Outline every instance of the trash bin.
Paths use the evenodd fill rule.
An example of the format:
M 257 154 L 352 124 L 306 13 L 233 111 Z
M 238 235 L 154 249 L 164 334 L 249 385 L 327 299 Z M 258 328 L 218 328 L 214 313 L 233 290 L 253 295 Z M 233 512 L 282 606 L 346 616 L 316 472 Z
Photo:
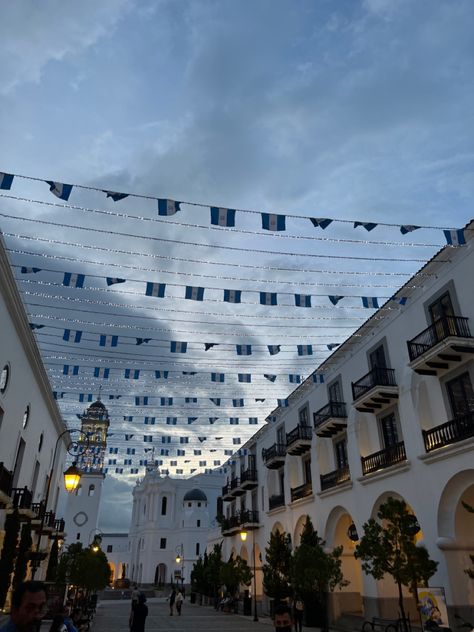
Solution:
M 252 612 L 252 601 L 251 597 L 247 596 L 244 596 L 243 601 L 243 614 L 246 616 L 251 616 Z
M 192 592 L 191 593 L 190 598 L 190 602 L 191 604 L 195 604 L 196 602 L 196 593 Z

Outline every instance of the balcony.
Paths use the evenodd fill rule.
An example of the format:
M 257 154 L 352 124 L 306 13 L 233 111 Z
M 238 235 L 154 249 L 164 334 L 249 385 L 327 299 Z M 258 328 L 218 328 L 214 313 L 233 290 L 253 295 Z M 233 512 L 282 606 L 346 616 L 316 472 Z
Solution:
M 281 467 L 285 463 L 286 449 L 286 445 L 277 443 L 267 449 L 262 449 L 262 457 L 264 461 L 266 467 L 270 469 L 277 469 Z
M 240 488 L 245 491 L 252 490 L 258 486 L 258 482 L 257 473 L 256 469 L 252 468 L 249 468 L 241 473 L 240 480 Z
M 248 530 L 252 530 L 256 529 L 260 527 L 258 511 L 246 509 L 241 512 L 240 516 L 242 529 Z
M 470 333 L 468 322 L 468 318 L 455 316 L 446 316 L 439 319 L 411 340 L 407 342 L 410 361 L 409 366 L 417 373 L 423 375 L 441 376 L 447 371 L 465 361 L 474 354 L 474 340 Z
M 54 522 L 54 531 L 58 534 L 63 534 L 65 529 L 65 523 L 64 519 L 56 519 Z
M 13 478 L 13 474 L 4 466 L 3 462 L 0 462 L 0 506 L 5 505 L 11 502 L 11 491 Z
M 366 457 L 361 457 L 362 468 L 363 476 L 389 467 L 406 460 L 406 455 L 404 443 L 403 441 L 394 445 L 372 454 Z
M 349 466 L 344 466 L 326 474 L 320 475 L 321 489 L 322 492 L 335 487 L 350 480 L 350 475 Z
M 312 484 L 313 483 L 309 482 L 291 489 L 291 502 L 297 501 L 312 495 Z
M 231 480 L 230 485 L 230 494 L 234 497 L 240 496 L 244 494 L 245 490 L 241 489 L 240 484 L 240 479 L 239 477 L 235 477 Z
M 237 514 L 223 519 L 221 527 L 223 536 L 228 537 L 234 535 L 240 531 L 241 531 L 241 523 L 240 516 L 241 515 Z
M 430 452 L 437 449 L 453 444 L 466 439 L 474 437 L 474 411 L 470 411 L 432 429 L 422 431 L 426 452 Z
M 222 487 L 222 500 L 225 501 L 230 501 L 234 498 L 231 492 L 230 485 L 230 483 L 227 483 L 226 485 Z
M 310 450 L 312 438 L 312 428 L 309 426 L 299 424 L 290 432 L 286 434 L 286 453 L 293 455 L 301 455 Z
M 281 495 L 274 495 L 269 497 L 269 511 L 270 511 L 279 507 L 281 507 L 285 506 L 285 499 L 284 494 L 279 494 Z
M 347 427 L 347 418 L 346 405 L 344 402 L 331 401 L 326 405 L 313 414 L 313 420 L 316 436 L 321 437 L 330 438 L 342 431 Z
M 395 370 L 390 368 L 375 367 L 365 375 L 357 381 L 352 383 L 353 404 L 358 411 L 372 413 L 381 411 L 392 404 L 394 400 L 398 399 L 398 387 L 395 380 Z

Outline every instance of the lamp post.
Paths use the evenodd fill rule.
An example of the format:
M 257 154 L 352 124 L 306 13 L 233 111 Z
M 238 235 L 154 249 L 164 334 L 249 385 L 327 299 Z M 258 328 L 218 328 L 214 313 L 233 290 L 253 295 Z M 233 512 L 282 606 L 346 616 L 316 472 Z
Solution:
M 254 612 L 253 621 L 258 623 L 257 604 L 257 600 L 256 577 L 256 560 L 255 543 L 255 539 L 254 530 L 252 530 L 252 544 L 253 566 L 253 598 Z M 241 531 L 240 534 L 241 539 L 244 543 L 246 540 L 248 535 L 246 531 Z
M 82 430 L 76 429 L 69 429 L 62 432 L 57 438 L 54 449 L 50 473 L 49 473 L 47 486 L 41 514 L 41 519 L 37 539 L 35 550 L 32 555 L 31 567 L 32 565 L 31 578 L 33 580 L 41 562 L 42 555 L 40 551 L 41 540 L 46 516 L 52 480 L 54 473 L 54 469 L 57 452 L 60 441 L 64 435 L 74 432 L 79 432 L 84 436 L 85 442 L 84 450 L 78 454 L 82 454 L 88 445 L 88 440 L 87 436 Z M 79 484 L 81 476 L 80 469 L 79 471 L 74 462 L 63 474 L 64 478 L 64 484 L 67 492 L 70 493 L 76 490 Z M 70 450 L 74 443 L 72 442 L 68 445 L 67 452 L 71 454 Z
M 89 534 L 89 539 L 90 541 L 91 534 L 94 533 L 94 537 L 90 543 L 90 547 L 93 552 L 96 553 L 100 550 L 103 536 L 103 533 L 98 529 L 92 529 Z
M 184 548 L 183 544 L 182 544 L 177 547 L 176 548 L 176 559 L 175 557 L 176 564 L 180 565 L 181 563 L 181 588 L 183 588 L 184 580 Z

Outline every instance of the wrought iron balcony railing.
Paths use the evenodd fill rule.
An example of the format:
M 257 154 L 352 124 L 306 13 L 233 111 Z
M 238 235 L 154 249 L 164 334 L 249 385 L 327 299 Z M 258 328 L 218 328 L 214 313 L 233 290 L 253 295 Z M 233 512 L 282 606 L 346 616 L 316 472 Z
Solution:
M 428 430 L 423 430 L 422 432 L 426 451 L 429 452 L 437 449 L 463 440 L 474 436 L 474 411 L 470 411 L 445 423 Z
M 350 480 L 350 475 L 349 466 L 347 465 L 345 466 L 323 475 L 320 475 L 321 487 L 321 492 L 326 490 L 337 486 L 349 480 Z
M 312 482 L 308 482 L 295 488 L 291 488 L 291 502 L 304 498 L 312 494 Z
M 271 510 L 285 505 L 285 501 L 284 494 L 280 494 L 278 495 L 274 495 L 269 497 L 269 510 Z
M 395 370 L 390 368 L 375 367 L 356 382 L 352 382 L 352 392 L 354 401 L 358 399 L 377 386 L 388 387 L 388 386 L 395 387 L 397 386 L 395 379 Z
M 26 486 L 23 488 L 13 488 L 11 491 L 11 495 L 14 507 L 20 509 L 31 509 L 32 501 L 32 494 L 30 490 Z
M 286 453 L 286 446 L 283 444 L 276 443 L 267 449 L 262 449 L 262 456 L 265 464 L 269 463 L 272 459 L 280 459 L 284 460 Z
M 259 522 L 259 515 L 257 510 L 246 509 L 241 512 L 240 515 L 241 524 L 243 525 L 254 524 L 258 524 Z
M 318 427 L 323 424 L 329 419 L 336 418 L 343 419 L 347 418 L 346 406 L 345 402 L 329 401 L 329 403 L 314 413 L 313 414 L 314 429 Z
M 0 462 L 0 491 L 9 496 L 11 493 L 13 477 L 13 473 L 8 470 L 4 465 L 3 462 Z
M 362 471 L 364 475 L 386 468 L 403 461 L 406 460 L 406 455 L 404 442 L 402 441 L 366 457 L 361 457 L 362 467 Z
M 240 484 L 241 486 L 248 483 L 257 483 L 258 480 L 257 475 L 257 470 L 254 468 L 248 468 L 248 469 L 242 472 L 241 473 L 240 480 Z
M 307 440 L 312 441 L 312 428 L 309 426 L 298 424 L 293 430 L 286 434 L 286 443 L 287 447 L 291 446 L 291 445 L 300 440 Z
M 444 316 L 434 321 L 434 323 L 424 330 L 414 338 L 407 342 L 410 362 L 416 359 L 444 340 L 449 337 L 466 338 L 471 338 L 468 322 L 468 318 L 457 316 Z

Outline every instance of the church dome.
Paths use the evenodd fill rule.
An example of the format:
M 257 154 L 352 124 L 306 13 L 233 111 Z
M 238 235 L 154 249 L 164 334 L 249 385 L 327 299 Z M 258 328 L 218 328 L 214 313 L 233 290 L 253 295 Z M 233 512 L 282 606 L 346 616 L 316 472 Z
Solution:
M 98 400 L 96 401 L 90 405 L 89 410 L 92 409 L 98 409 L 103 411 L 107 409 L 106 408 L 104 404 L 103 404 L 101 400 Z
M 186 493 L 183 499 L 183 501 L 202 501 L 206 502 L 207 498 L 205 494 L 202 490 L 195 488 Z

